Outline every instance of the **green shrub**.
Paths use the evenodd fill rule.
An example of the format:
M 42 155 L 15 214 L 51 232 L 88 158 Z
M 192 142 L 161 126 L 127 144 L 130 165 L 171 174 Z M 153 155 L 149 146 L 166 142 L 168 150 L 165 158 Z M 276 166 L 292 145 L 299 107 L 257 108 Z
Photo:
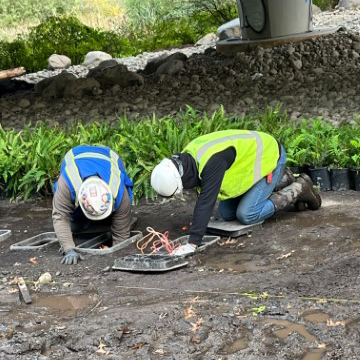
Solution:
M 0 27 L 8 27 L 17 25 L 24 22 L 37 20 L 42 21 L 51 16 L 68 13 L 75 4 L 75 0 L 23 0 L 19 1 L 7 0 L 1 0 L 0 5 Z
M 135 50 L 128 39 L 122 37 L 112 32 L 101 31 L 84 25 L 78 20 L 72 17 L 50 17 L 46 21 L 32 29 L 26 39 L 20 39 L 9 43 L 5 42 L 0 42 L 0 69 L 4 69 L 19 66 L 23 66 L 29 71 L 35 71 L 46 68 L 49 56 L 55 53 L 68 56 L 74 64 L 82 63 L 87 52 L 97 50 L 104 51 L 116 57 L 131 55 Z
M 321 10 L 329 10 L 333 8 L 338 4 L 338 0 L 313 0 L 313 3 L 318 6 Z

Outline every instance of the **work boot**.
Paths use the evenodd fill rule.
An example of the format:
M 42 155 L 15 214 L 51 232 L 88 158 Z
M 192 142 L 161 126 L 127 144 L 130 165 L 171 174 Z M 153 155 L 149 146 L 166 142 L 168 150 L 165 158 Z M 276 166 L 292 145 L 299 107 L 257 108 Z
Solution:
M 296 180 L 291 170 L 289 169 L 285 169 L 284 173 L 281 179 L 274 189 L 275 192 L 277 192 L 281 190 L 287 186 L 291 184 Z M 300 201 L 295 203 L 295 207 L 296 211 L 300 212 L 306 210 L 306 204 Z
M 322 201 L 320 194 L 316 189 L 314 189 L 312 180 L 311 179 L 307 174 L 303 173 L 296 179 L 296 182 L 300 183 L 304 185 L 307 184 L 310 188 L 312 194 L 313 194 L 309 199 L 308 201 L 304 201 L 307 205 L 307 207 L 311 210 L 317 210 L 321 207 Z
M 285 169 L 284 173 L 282 177 L 276 186 L 274 190 L 276 192 L 281 190 L 287 186 L 295 182 L 295 178 L 293 174 L 290 169 Z
M 273 193 L 268 200 L 272 201 L 275 207 L 275 211 L 277 212 L 286 208 L 287 206 L 295 204 L 297 202 L 302 202 L 306 203 L 310 210 L 314 210 L 318 209 L 321 205 L 321 199 L 319 195 L 313 188 L 313 187 L 305 177 L 299 176 L 294 183 L 293 183 L 276 193 Z

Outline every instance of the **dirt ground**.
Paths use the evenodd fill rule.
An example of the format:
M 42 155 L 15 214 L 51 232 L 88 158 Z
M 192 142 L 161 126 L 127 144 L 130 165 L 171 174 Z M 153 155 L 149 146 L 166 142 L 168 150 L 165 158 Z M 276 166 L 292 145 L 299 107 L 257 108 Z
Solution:
M 76 266 L 61 265 L 58 244 L 37 252 L 8 250 L 11 244 L 43 232 L 52 231 L 51 214 L 51 200 L 34 200 L 28 203 L 10 203 L 6 200 L 0 201 L 1 229 L 12 229 L 13 236 L 0 244 L 0 359 L 148 359 L 181 360 L 286 359 L 291 360 L 360 359 L 360 285 L 359 266 L 360 194 L 352 191 L 323 193 L 323 207 L 315 212 L 283 213 L 265 222 L 262 228 L 232 241 L 225 239 L 189 259 L 189 265 L 179 270 L 158 274 L 131 273 L 110 270 L 114 260 L 122 255 L 137 252 L 134 245 L 107 256 L 89 256 Z M 184 234 L 182 226 L 189 226 L 194 199 L 181 202 L 142 204 L 134 207 L 133 212 L 138 218 L 137 229 L 146 233 L 146 227 L 150 226 L 159 231 L 169 230 L 172 240 Z M 33 300 L 32 304 L 26 305 L 20 300 L 16 285 L 10 282 L 19 275 L 25 278 Z M 54 282 L 40 285 L 33 284 L 43 272 L 50 272 Z M 32 257 L 37 257 L 37 264 L 29 262 Z

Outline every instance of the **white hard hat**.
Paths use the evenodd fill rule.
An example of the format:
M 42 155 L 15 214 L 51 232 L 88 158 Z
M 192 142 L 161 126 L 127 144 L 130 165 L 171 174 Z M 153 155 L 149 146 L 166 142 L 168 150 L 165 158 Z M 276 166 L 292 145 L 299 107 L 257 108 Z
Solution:
M 107 183 L 98 177 L 94 176 L 86 179 L 80 187 L 78 197 L 78 201 L 83 212 L 85 216 L 91 220 L 101 220 L 106 218 L 112 213 L 113 207 L 113 197 L 110 188 Z
M 151 176 L 151 185 L 154 190 L 159 194 L 165 197 L 169 197 L 174 195 L 178 195 L 182 193 L 183 187 L 181 176 L 176 166 L 171 160 L 166 158 L 161 161 L 153 170 Z

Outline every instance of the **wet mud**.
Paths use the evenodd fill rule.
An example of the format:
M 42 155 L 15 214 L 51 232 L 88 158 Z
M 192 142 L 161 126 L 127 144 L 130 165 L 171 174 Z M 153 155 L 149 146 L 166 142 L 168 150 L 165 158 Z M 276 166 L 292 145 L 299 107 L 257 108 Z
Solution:
M 10 251 L 10 245 L 43 232 L 53 231 L 51 220 L 51 200 L 33 200 L 27 203 L 10 203 L 6 200 L 0 200 L 0 229 L 12 229 L 12 236 L 0 244 L 0 359 L 137 359 L 215 360 L 256 359 L 313 360 L 360 359 L 360 237 L 360 193 L 348 191 L 323 193 L 323 206 L 318 212 L 282 213 L 264 223 L 263 227 L 248 235 L 233 239 L 224 238 L 204 251 L 189 258 L 189 265 L 178 270 L 156 274 L 134 273 L 111 270 L 115 258 L 138 252 L 135 244 L 111 254 L 102 256 L 85 255 L 85 260 L 74 266 L 61 265 L 58 244 L 53 244 L 41 250 L 29 251 Z M 182 228 L 189 227 L 195 199 L 190 195 L 183 202 L 145 203 L 135 206 L 132 213 L 139 219 L 135 230 L 142 230 L 145 236 L 147 225 L 161 232 L 168 230 L 172 239 L 186 235 Z M 20 297 L 16 282 L 17 277 L 24 277 L 33 302 L 27 306 Z M 44 284 L 35 283 L 44 272 L 52 274 L 52 282 Z

